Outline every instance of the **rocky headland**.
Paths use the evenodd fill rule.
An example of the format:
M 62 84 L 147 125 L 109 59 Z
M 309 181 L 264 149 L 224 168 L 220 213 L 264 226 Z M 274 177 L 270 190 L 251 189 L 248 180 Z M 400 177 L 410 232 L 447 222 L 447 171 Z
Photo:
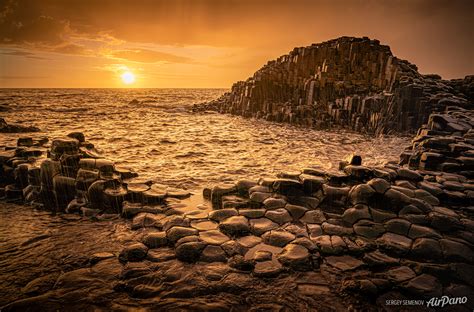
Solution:
M 413 132 L 426 122 L 430 112 L 443 112 L 446 107 L 451 105 L 467 108 L 473 108 L 474 92 L 474 76 L 468 76 L 463 79 L 443 80 L 437 74 L 423 75 L 418 72 L 417 66 L 392 55 L 389 47 L 369 38 L 342 37 L 337 39 L 305 47 L 296 48 L 289 53 L 269 62 L 245 81 L 239 81 L 233 85 L 231 91 L 214 101 L 195 105 L 194 111 L 202 111 L 211 110 L 226 113 L 324 129 L 338 127 L 348 128 L 358 131 L 378 134 L 387 133 Z
M 282 172 L 277 177 L 248 180 L 205 188 L 201 196 L 141 179 L 138 174 L 115 166 L 112 161 L 103 159 L 82 133 L 72 133 L 62 138 L 36 140 L 26 137 L 18 139 L 17 145 L 0 153 L 0 194 L 5 201 L 24 203 L 59 214 L 77 214 L 97 220 L 106 220 L 121 214 L 127 220 L 134 237 L 115 253 L 95 253 L 85 267 L 64 272 L 46 283 L 43 276 L 29 282 L 25 289 L 35 288 L 1 310 L 23 310 L 38 304 L 53 310 L 57 302 L 73 307 L 74 298 L 81 297 L 79 304 L 118 308 L 114 298 L 132 297 L 136 305 L 172 310 L 248 310 L 254 307 L 265 310 L 375 310 L 398 311 L 403 300 L 426 300 L 423 306 L 405 307 L 423 310 L 431 298 L 460 298 L 451 311 L 471 311 L 474 306 L 474 209 L 474 112 L 472 108 L 472 78 L 445 82 L 435 75 L 421 76 L 413 65 L 393 57 L 388 48 L 368 39 L 341 38 L 329 42 L 298 49 L 261 69 L 253 78 L 235 85 L 231 93 L 214 102 L 197 106 L 197 110 L 215 109 L 219 111 L 311 126 L 348 126 L 360 131 L 377 132 L 418 130 L 409 147 L 397 159 L 379 167 L 367 167 L 359 155 L 350 155 L 340 162 L 340 172 L 327 172 L 317 167 L 304 168 L 296 172 Z M 99 283 L 108 286 L 106 294 L 94 291 Z

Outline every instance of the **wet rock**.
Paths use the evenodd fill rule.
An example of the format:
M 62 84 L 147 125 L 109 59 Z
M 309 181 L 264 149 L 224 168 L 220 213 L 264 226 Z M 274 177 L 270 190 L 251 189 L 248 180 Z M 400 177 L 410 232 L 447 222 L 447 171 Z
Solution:
M 275 180 L 272 186 L 273 186 L 273 190 L 278 193 L 287 196 L 300 196 L 304 195 L 304 191 L 303 186 L 298 180 L 286 179 L 278 179 L 276 180 Z
M 293 218 L 295 220 L 297 220 L 301 218 L 308 210 L 307 208 L 300 206 L 289 204 L 288 203 L 285 207 L 285 208 L 290 214 Z
M 248 195 L 249 189 L 257 185 L 257 182 L 249 180 L 239 180 L 236 184 L 237 190 L 240 195 L 244 196 Z
M 220 207 L 222 202 L 222 196 L 232 194 L 237 192 L 237 188 L 236 185 L 232 184 L 227 184 L 223 185 L 215 186 L 212 188 L 211 195 L 211 201 L 214 207 Z
M 266 211 L 265 209 L 240 209 L 238 214 L 246 217 L 250 219 L 260 218 L 264 216 Z
M 292 218 L 287 210 L 283 208 L 267 211 L 265 214 L 265 217 L 276 223 L 280 224 L 280 225 L 290 221 L 294 219 Z
M 353 257 L 345 255 L 342 256 L 329 256 L 325 258 L 326 263 L 333 267 L 337 268 L 338 270 L 345 271 L 352 271 L 359 268 L 365 264 L 361 261 Z
M 147 213 L 139 213 L 133 218 L 131 227 L 132 229 L 136 229 L 150 227 L 155 227 L 159 229 L 163 227 L 162 220 L 164 219 L 164 215 L 158 215 Z
M 318 191 L 322 188 L 322 186 L 326 181 L 323 177 L 305 174 L 301 174 L 299 177 L 300 180 L 303 185 L 303 189 L 306 194 L 312 194 Z
M 295 244 L 289 244 L 284 247 L 282 252 L 277 257 L 280 262 L 285 265 L 290 267 L 295 270 L 302 271 L 308 270 L 311 268 L 310 255 L 307 249 L 301 245 Z
M 395 212 L 397 212 L 402 208 L 407 205 L 411 204 L 411 198 L 401 192 L 396 190 L 392 188 L 394 187 L 391 188 L 385 192 L 384 197 L 384 204 L 386 208 L 391 210 Z
M 281 230 L 272 230 L 262 235 L 262 238 L 265 243 L 273 246 L 282 247 L 286 245 L 295 239 L 296 237 L 295 235 L 289 232 Z
M 371 215 L 367 206 L 365 205 L 356 205 L 356 206 L 349 208 L 345 210 L 342 216 L 343 221 L 348 225 L 352 225 L 359 220 L 366 219 L 370 220 L 371 219 Z
M 366 183 L 370 186 L 370 187 L 378 193 L 380 194 L 384 194 L 390 187 L 390 183 L 388 182 L 384 179 L 379 178 L 375 178 Z
M 222 197 L 222 208 L 243 208 L 248 207 L 249 203 L 249 200 L 235 195 L 226 195 Z
M 385 229 L 383 225 L 367 220 L 359 220 L 358 222 L 353 225 L 354 232 L 358 235 L 369 238 L 374 238 L 378 237 L 384 233 Z
M 264 261 L 262 262 L 257 262 L 255 265 L 254 270 L 253 272 L 254 276 L 259 277 L 269 278 L 278 276 L 283 270 L 283 267 L 279 262 L 275 261 Z
M 434 276 L 427 274 L 423 274 L 412 279 L 405 285 L 404 284 L 404 289 L 413 294 L 414 295 L 421 296 L 425 298 L 438 297 L 442 296 L 442 286 L 440 282 Z
M 181 244 L 175 249 L 177 259 L 178 259 L 184 262 L 194 262 L 198 260 L 200 258 L 202 251 L 206 246 L 206 244 L 202 242 L 188 242 L 186 243 Z
M 376 240 L 379 245 L 388 252 L 397 255 L 406 255 L 411 248 L 412 240 L 408 237 L 393 233 L 388 232 L 384 234 Z
M 170 242 L 174 243 L 176 242 L 180 239 L 187 236 L 198 235 L 199 231 L 193 228 L 178 226 L 174 226 L 167 230 L 166 233 L 167 237 Z
M 230 238 L 224 234 L 217 230 L 210 230 L 208 231 L 204 231 L 199 233 L 199 236 L 202 241 L 210 245 L 220 245 L 230 240 Z
M 349 165 L 344 167 L 344 172 L 352 178 L 358 180 L 365 180 L 369 179 L 373 177 L 373 169 L 363 166 L 359 166 Z
M 409 169 L 405 168 L 401 168 L 397 170 L 398 176 L 401 178 L 413 181 L 421 181 L 423 180 L 423 176 L 421 175 L 416 171 Z
M 353 230 L 351 226 L 351 228 L 345 227 L 339 225 L 333 224 L 327 222 L 323 222 L 321 226 L 324 233 L 330 235 L 334 235 L 345 236 L 349 235 L 353 233 Z
M 227 258 L 225 253 L 223 249 L 221 247 L 212 245 L 207 245 L 203 250 L 200 259 L 200 261 L 207 262 L 227 262 Z
M 439 242 L 437 240 L 430 238 L 417 238 L 413 243 L 411 251 L 411 255 L 416 258 L 422 260 L 427 260 L 436 261 L 441 260 L 443 256 Z
M 258 192 L 254 192 L 250 194 L 250 200 L 253 202 L 262 204 L 265 200 L 271 197 L 273 195 L 270 193 Z
M 148 233 L 143 236 L 142 241 L 147 247 L 152 248 L 156 248 L 164 246 L 166 246 L 168 243 L 166 232 L 150 232 L 152 233 Z
M 148 247 L 141 243 L 136 242 L 138 243 L 134 243 L 127 246 L 120 252 L 119 259 L 121 262 L 134 261 L 139 261 L 143 260 L 146 256 L 148 251 Z
M 407 220 L 400 218 L 394 218 L 389 220 L 385 223 L 386 231 L 401 235 L 407 236 L 410 228 L 412 224 Z
M 396 258 L 394 258 L 385 254 L 378 250 L 372 252 L 364 254 L 363 261 L 366 263 L 370 266 L 383 267 L 396 265 L 399 263 L 400 259 Z
M 370 212 L 372 216 L 373 221 L 377 223 L 382 223 L 386 221 L 387 220 L 392 219 L 398 217 L 395 213 L 388 211 L 371 208 L 370 207 Z
M 263 205 L 264 205 L 266 209 L 271 210 L 285 207 L 286 203 L 286 200 L 279 198 L 269 197 L 263 201 Z
M 448 260 L 465 262 L 472 263 L 474 258 L 474 254 L 471 248 L 464 244 L 450 239 L 441 239 L 439 241 L 444 257 Z
M 300 218 L 300 221 L 305 223 L 312 224 L 322 224 L 325 220 L 326 222 L 326 218 L 321 210 L 311 210 L 311 211 L 304 212 L 306 213 Z
M 386 275 L 388 279 L 396 283 L 401 283 L 416 277 L 416 275 L 414 271 L 413 270 L 406 266 L 402 266 L 400 267 L 394 268 L 387 271 Z
M 276 223 L 267 218 L 257 218 L 259 219 L 254 219 L 250 220 L 250 228 L 252 233 L 258 236 L 259 236 L 266 232 L 277 228 L 279 225 Z
M 231 217 L 236 216 L 240 213 L 234 208 L 226 208 L 228 209 L 224 209 L 212 211 L 209 214 L 209 218 L 212 220 L 217 221 L 219 222 Z
M 255 252 L 253 260 L 257 262 L 268 261 L 272 260 L 273 256 L 272 252 L 261 250 Z
M 231 217 L 226 219 L 219 224 L 219 229 L 223 232 L 228 235 L 235 236 L 241 236 L 249 232 L 250 231 L 250 227 L 248 219 L 243 216 L 233 216 Z
M 408 237 L 412 238 L 412 239 L 425 237 L 426 238 L 433 238 L 440 239 L 441 235 L 437 232 L 431 228 L 415 224 L 413 224 L 410 228 L 408 235 Z

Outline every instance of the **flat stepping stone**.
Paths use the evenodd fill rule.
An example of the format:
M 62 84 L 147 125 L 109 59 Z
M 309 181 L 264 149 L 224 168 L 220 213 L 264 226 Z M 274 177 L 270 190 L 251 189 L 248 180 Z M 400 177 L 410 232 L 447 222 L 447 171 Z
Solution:
M 392 233 L 386 233 L 375 241 L 379 244 L 385 249 L 389 252 L 393 253 L 397 255 L 404 255 L 408 253 L 411 248 L 412 240 L 408 237 Z
M 331 256 L 325 257 L 325 260 L 327 264 L 337 269 L 345 272 L 346 271 L 351 271 L 357 269 L 363 265 L 365 264 L 360 260 L 353 257 L 346 255 L 342 255 L 344 256 Z
M 251 248 L 261 243 L 262 242 L 262 238 L 256 236 L 250 235 L 248 236 L 244 236 L 237 239 L 237 242 L 242 246 L 246 248 Z
M 148 247 L 145 245 L 141 243 L 138 242 L 125 246 L 120 253 L 119 258 L 120 262 L 135 261 L 139 261 L 143 260 L 146 256 L 148 251 Z
M 277 258 L 281 263 L 292 268 L 292 269 L 302 271 L 307 270 L 311 267 L 310 256 L 308 249 L 300 245 L 296 244 L 287 244 L 280 255 L 278 255 Z
M 302 206 L 287 204 L 285 207 L 285 208 L 293 218 L 295 220 L 297 220 L 301 218 L 308 210 L 308 209 Z
M 273 246 L 282 247 L 286 245 L 295 239 L 296 237 L 295 235 L 289 232 L 281 230 L 274 230 L 267 232 L 263 235 L 262 234 L 262 238 L 265 243 Z
M 276 223 L 267 218 L 260 218 L 256 219 L 251 219 L 250 222 L 250 228 L 252 233 L 259 236 L 263 234 L 268 231 L 278 228 L 279 225 Z
M 208 231 L 204 231 L 199 233 L 199 236 L 202 241 L 210 245 L 220 245 L 230 240 L 230 238 L 229 237 L 218 230 L 210 230 Z
M 201 221 L 191 221 L 190 226 L 200 231 L 205 231 L 217 229 L 218 225 L 218 223 L 211 221 L 203 220 L 205 221 L 199 220 Z
M 162 231 L 164 232 L 155 232 L 147 233 L 143 236 L 142 241 L 144 244 L 150 248 L 156 248 L 164 246 L 166 246 L 168 243 L 166 232 Z
M 438 279 L 431 275 L 427 274 L 422 274 L 412 279 L 407 283 L 403 287 L 404 289 L 413 294 L 418 296 L 429 297 L 441 297 L 442 293 L 442 286 Z
M 292 221 L 293 219 L 287 210 L 283 208 L 278 208 L 280 209 L 270 210 L 265 213 L 265 217 L 281 225 L 282 224 Z
M 152 262 L 162 262 L 171 260 L 176 259 L 176 254 L 174 249 L 170 248 L 160 248 L 158 249 L 152 249 L 148 251 L 146 259 Z
M 137 229 L 147 227 L 151 227 L 162 228 L 163 224 L 162 225 L 162 221 L 165 217 L 166 216 L 162 214 L 140 213 L 133 218 L 131 228 L 133 229 Z
M 266 209 L 271 210 L 280 208 L 284 208 L 287 203 L 285 199 L 279 198 L 269 197 L 271 198 L 268 198 L 263 201 L 263 205 L 264 205 Z
M 218 246 L 211 245 L 207 245 L 203 250 L 200 259 L 200 261 L 207 262 L 227 262 L 227 258 L 226 254 L 222 248 Z
M 260 218 L 264 216 L 266 211 L 265 209 L 240 209 L 239 212 L 239 214 L 246 217 L 250 219 Z
M 318 210 L 311 210 L 306 212 L 300 219 L 300 221 L 305 223 L 312 224 L 322 224 L 325 220 L 326 222 L 326 218 L 321 210 L 317 209 Z
M 263 278 L 275 277 L 279 275 L 283 270 L 283 266 L 277 261 L 265 261 L 261 262 L 257 262 L 255 265 L 253 273 L 255 277 L 265 277 Z
M 223 232 L 228 235 L 243 235 L 249 232 L 250 232 L 250 227 L 248 219 L 243 216 L 233 216 L 231 217 L 226 219 L 219 224 L 219 229 Z
M 377 250 L 372 252 L 364 254 L 363 261 L 366 263 L 371 266 L 391 266 L 396 265 L 399 263 L 400 259 L 389 256 Z
M 116 256 L 112 253 L 108 252 L 100 252 L 94 254 L 90 257 L 89 261 L 91 264 L 95 264 L 103 260 L 111 258 L 113 258 Z
M 181 244 L 176 248 L 175 252 L 177 259 L 178 259 L 184 262 L 194 262 L 198 260 L 200 258 L 202 251 L 206 246 L 206 244 L 202 242 L 189 242 Z
M 212 220 L 219 222 L 224 220 L 233 216 L 236 216 L 240 213 L 234 208 L 228 208 L 224 209 L 216 210 L 210 212 L 209 214 L 209 218 Z
M 199 231 L 193 228 L 178 226 L 174 226 L 167 231 L 166 230 L 167 235 L 167 239 L 168 238 L 170 242 L 174 243 L 178 241 L 180 239 L 187 236 L 198 235 Z
M 401 283 L 416 277 L 416 274 L 413 270 L 406 266 L 402 266 L 400 267 L 394 268 L 387 271 L 386 275 L 388 279 L 397 283 Z
M 205 211 L 199 210 L 195 210 L 190 212 L 185 213 L 185 216 L 191 220 L 204 219 L 208 217 L 208 213 Z

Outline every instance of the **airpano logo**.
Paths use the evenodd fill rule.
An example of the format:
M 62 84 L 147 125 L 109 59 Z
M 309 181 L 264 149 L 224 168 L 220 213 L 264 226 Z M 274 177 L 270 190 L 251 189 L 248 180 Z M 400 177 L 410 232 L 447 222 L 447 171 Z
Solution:
M 468 298 L 464 296 L 465 297 L 455 297 L 451 298 L 447 296 L 443 296 L 440 298 L 432 297 L 427 303 L 427 307 L 443 307 L 447 305 L 455 305 L 464 304 L 467 302 Z

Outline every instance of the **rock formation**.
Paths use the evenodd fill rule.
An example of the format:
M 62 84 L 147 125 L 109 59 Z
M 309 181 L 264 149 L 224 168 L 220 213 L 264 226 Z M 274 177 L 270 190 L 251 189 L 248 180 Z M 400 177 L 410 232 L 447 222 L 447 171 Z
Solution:
M 35 132 L 39 132 L 40 130 L 39 128 L 32 126 L 25 126 L 14 124 L 9 124 L 2 118 L 0 118 L 0 133 L 18 133 Z
M 194 111 L 213 110 L 238 115 L 319 128 L 327 128 L 333 126 L 344 127 L 364 132 L 377 133 L 414 131 L 427 121 L 430 112 L 443 111 L 446 106 L 453 105 L 468 108 L 474 97 L 474 76 L 468 76 L 464 79 L 446 81 L 437 75 L 423 75 L 418 72 L 416 66 L 393 56 L 388 46 L 381 45 L 377 39 L 342 37 L 337 39 L 301 48 L 296 48 L 288 54 L 269 62 L 248 79 L 234 84 L 231 91 L 215 101 L 194 105 Z
M 131 229 L 141 231 L 138 240 L 126 246 L 117 257 L 124 265 L 121 288 L 135 292 L 135 281 L 128 279 L 127 270 L 138 263 L 142 266 L 164 259 L 177 259 L 184 262 L 226 263 L 231 270 L 265 278 L 276 277 L 283 272 L 308 271 L 332 272 L 341 283 L 339 291 L 362 294 L 381 300 L 396 298 L 438 298 L 444 295 L 456 297 L 472 296 L 474 264 L 474 222 L 472 217 L 474 201 L 474 112 L 460 107 L 448 107 L 446 111 L 431 114 L 426 125 L 420 128 L 412 144 L 400 157 L 400 163 L 392 162 L 377 168 L 366 167 L 359 156 L 353 155 L 341 162 L 341 173 L 329 173 L 315 167 L 303 169 L 299 172 L 282 173 L 274 179 L 266 178 L 255 181 L 242 180 L 230 185 L 219 185 L 204 189 L 203 194 L 212 205 L 212 209 L 185 208 L 179 203 L 188 193 L 140 179 L 132 172 L 115 167 L 113 163 L 97 156 L 92 145 L 79 133 L 71 133 L 67 137 L 53 140 L 49 148 L 44 147 L 47 140 L 18 139 L 18 148 L 5 151 L 0 155 L 0 193 L 8 200 L 19 199 L 47 209 L 98 217 L 117 212 L 131 220 Z

